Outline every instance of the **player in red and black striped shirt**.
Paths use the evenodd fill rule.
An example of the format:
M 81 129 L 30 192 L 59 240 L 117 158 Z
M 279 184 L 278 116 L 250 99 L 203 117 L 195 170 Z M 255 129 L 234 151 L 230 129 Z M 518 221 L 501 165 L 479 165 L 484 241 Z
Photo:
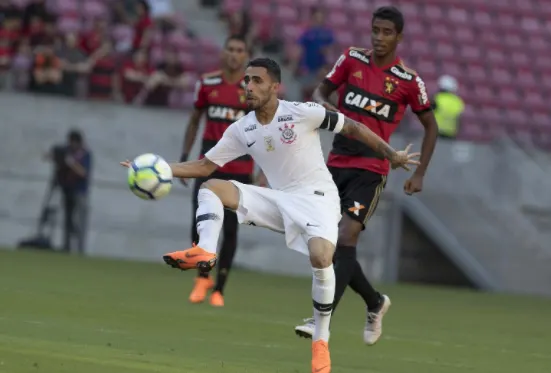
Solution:
M 219 141 L 227 128 L 234 122 L 246 114 L 247 108 L 243 79 L 245 67 L 248 60 L 248 46 L 243 38 L 235 36 L 230 36 L 225 43 L 222 69 L 203 75 L 196 85 L 194 108 L 185 134 L 183 152 L 181 161 L 186 161 L 196 139 L 197 132 L 201 118 L 206 114 L 206 121 L 201 150 L 201 158 Z M 204 301 L 208 291 L 215 287 L 209 302 L 214 306 L 224 306 L 223 290 L 233 259 L 237 245 L 238 222 L 236 214 L 226 209 L 223 229 L 224 233 L 222 246 L 219 252 L 217 278 L 216 285 L 207 274 L 199 272 L 195 286 L 189 298 L 192 303 L 199 303 Z M 250 156 L 246 155 L 226 164 L 208 177 L 226 180 L 235 180 L 249 185 L 253 180 L 254 163 Z M 198 243 L 199 239 L 196 228 L 195 213 L 198 205 L 197 196 L 200 185 L 208 179 L 195 179 L 192 235 L 192 241 Z M 261 173 L 257 179 L 257 183 L 264 184 L 264 177 Z
M 397 8 L 388 6 L 377 9 L 373 14 L 371 41 L 374 49 L 348 48 L 339 58 L 332 69 L 314 93 L 314 100 L 331 110 L 338 111 L 368 127 L 387 142 L 401 121 L 408 105 L 418 117 L 425 129 L 421 152 L 420 165 L 404 185 L 404 192 L 409 195 L 421 191 L 424 175 L 434 150 L 438 130 L 424 82 L 416 72 L 406 67 L 396 53 L 396 49 L 402 38 L 404 23 L 403 15 Z M 374 290 L 364 274 L 356 258 L 356 251 L 359 235 L 374 212 L 385 185 L 389 169 L 389 162 L 370 148 L 351 138 L 336 134 L 327 164 L 340 193 L 343 216 L 339 226 L 339 236 L 334 259 L 336 279 L 334 310 L 348 285 L 362 296 L 367 306 L 367 319 L 364 330 L 364 342 L 370 346 L 378 340 L 382 332 L 382 319 L 390 304 L 390 299 Z M 305 323 L 294 328 L 298 336 L 311 337 L 313 329 L 313 319 L 307 319 Z M 339 101 L 336 108 L 330 103 L 329 96 L 337 90 Z

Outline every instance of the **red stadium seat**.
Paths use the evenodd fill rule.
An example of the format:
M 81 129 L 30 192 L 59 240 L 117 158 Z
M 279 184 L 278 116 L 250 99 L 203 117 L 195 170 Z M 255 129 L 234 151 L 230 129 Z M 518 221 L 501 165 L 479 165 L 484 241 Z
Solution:
M 456 26 L 465 25 L 469 22 L 471 18 L 469 14 L 466 9 L 462 8 L 454 7 L 450 7 L 448 11 L 448 19 L 452 21 Z
M 406 2 L 406 3 L 400 5 L 400 9 L 406 19 L 410 19 L 412 17 L 416 17 L 422 14 L 421 13 L 421 12 L 418 5 L 414 3 L 410 2 Z M 409 27 L 408 25 L 408 29 L 409 31 Z
M 436 22 L 444 20 L 444 14 L 441 7 L 436 5 L 425 5 L 422 15 L 425 18 L 429 21 L 436 21 Z
M 57 27 L 61 33 L 79 32 L 82 28 L 82 23 L 77 19 L 73 17 L 63 17 L 58 19 L 57 23 Z
M 473 64 L 469 64 L 468 66 L 467 64 L 467 75 L 468 79 L 470 79 L 478 83 L 481 81 L 485 81 L 486 79 L 487 73 L 484 68 L 480 65 Z
M 480 49 L 474 46 L 469 45 L 465 45 L 460 48 L 459 55 L 459 59 L 467 63 L 480 63 L 482 54 Z
M 497 68 L 490 68 L 490 78 L 494 84 L 507 85 L 509 85 L 513 83 L 513 79 L 509 71 L 503 68 L 495 67 Z
M 331 12 L 337 10 L 341 10 L 345 8 L 345 3 L 341 0 L 322 0 L 321 2 L 323 7 L 329 12 Z
M 356 45 L 357 41 L 355 37 L 356 35 L 351 31 L 347 29 L 341 29 L 339 30 L 335 30 L 335 40 L 337 45 L 342 49 L 346 48 L 348 46 Z
M 350 20 L 346 12 L 344 12 L 339 10 L 335 10 L 333 11 L 327 15 L 327 18 L 329 23 L 332 27 L 337 28 L 345 27 L 350 24 Z M 369 23 L 364 21 L 365 25 Z
M 503 41 L 503 45 L 511 49 L 518 49 L 522 48 L 525 43 L 525 42 L 520 36 L 517 32 L 512 32 L 508 31 L 504 36 L 502 40 Z
M 96 19 L 98 18 L 107 17 L 109 12 L 107 8 L 104 4 L 99 1 L 86 1 L 82 3 L 81 14 L 86 18 Z
M 508 107 L 509 108 L 515 108 L 520 106 L 520 99 L 515 89 L 509 88 L 504 88 L 499 90 L 499 98 L 500 104 L 501 104 Z
M 79 2 L 76 0 L 58 0 L 56 6 L 56 13 L 60 16 L 69 18 L 70 17 L 78 17 L 80 9 Z
M 462 27 L 460 26 L 455 29 L 454 39 L 462 45 L 468 44 L 467 45 L 474 43 L 476 38 L 473 30 L 467 27 Z
M 486 59 L 490 64 L 492 66 L 501 66 L 505 65 L 508 60 L 508 58 L 502 50 L 498 49 L 489 49 L 487 50 L 486 51 Z
M 222 4 L 222 13 L 225 15 L 229 15 L 237 12 L 244 8 L 245 4 L 245 0 L 224 0 Z
M 298 22 L 299 17 L 299 13 L 297 8 L 292 6 L 282 5 L 281 5 L 277 7 L 276 14 L 275 14 L 278 21 L 283 23 L 284 24 L 291 24 L 297 22 Z

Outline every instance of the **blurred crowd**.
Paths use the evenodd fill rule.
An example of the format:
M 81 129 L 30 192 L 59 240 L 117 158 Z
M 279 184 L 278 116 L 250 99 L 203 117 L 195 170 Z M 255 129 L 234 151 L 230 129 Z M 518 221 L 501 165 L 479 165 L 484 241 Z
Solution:
M 123 101 L 127 103 L 157 106 L 182 106 L 191 98 L 182 96 L 189 92 L 195 80 L 194 61 L 190 59 L 190 51 L 195 37 L 186 29 L 181 17 L 174 13 L 170 0 L 121 0 L 114 2 L 101 1 L 58 0 L 51 3 L 46 0 L 0 0 L 0 63 L 2 88 L 8 86 L 13 89 L 69 96 Z M 204 68 L 213 68 L 219 62 L 214 57 L 214 62 Z

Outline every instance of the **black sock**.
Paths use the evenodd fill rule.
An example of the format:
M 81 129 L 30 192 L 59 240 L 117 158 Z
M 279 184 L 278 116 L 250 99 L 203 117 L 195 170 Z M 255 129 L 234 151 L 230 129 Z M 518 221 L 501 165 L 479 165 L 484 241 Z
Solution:
M 361 266 L 357 260 L 355 260 L 355 265 L 352 277 L 350 283 L 350 287 L 361 296 L 364 300 L 366 304 L 368 309 L 371 311 L 375 310 L 379 307 L 381 299 L 381 295 L 374 289 L 366 277 L 362 270 Z
M 206 272 L 198 271 L 198 277 L 201 278 L 209 278 L 209 272 Z
M 333 312 L 334 312 L 348 285 L 352 277 L 356 260 L 356 248 L 352 246 L 347 246 L 337 245 L 337 246 L 334 258 L 334 266 L 336 281 L 334 302 L 333 305 Z
M 223 231 L 224 233 L 222 245 L 218 256 L 217 273 L 216 285 L 215 285 L 214 290 L 223 294 L 224 289 L 233 261 L 237 246 L 237 239 L 238 223 L 236 214 L 233 212 L 225 210 Z

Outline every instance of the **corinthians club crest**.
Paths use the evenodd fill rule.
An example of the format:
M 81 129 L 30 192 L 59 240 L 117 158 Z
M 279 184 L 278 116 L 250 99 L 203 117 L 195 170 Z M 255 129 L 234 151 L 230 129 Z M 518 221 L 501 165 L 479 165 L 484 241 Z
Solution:
M 296 132 L 294 130 L 294 124 L 285 124 L 281 127 L 278 128 L 281 132 L 281 139 L 282 143 L 287 144 L 291 144 L 296 140 L 297 136 Z

